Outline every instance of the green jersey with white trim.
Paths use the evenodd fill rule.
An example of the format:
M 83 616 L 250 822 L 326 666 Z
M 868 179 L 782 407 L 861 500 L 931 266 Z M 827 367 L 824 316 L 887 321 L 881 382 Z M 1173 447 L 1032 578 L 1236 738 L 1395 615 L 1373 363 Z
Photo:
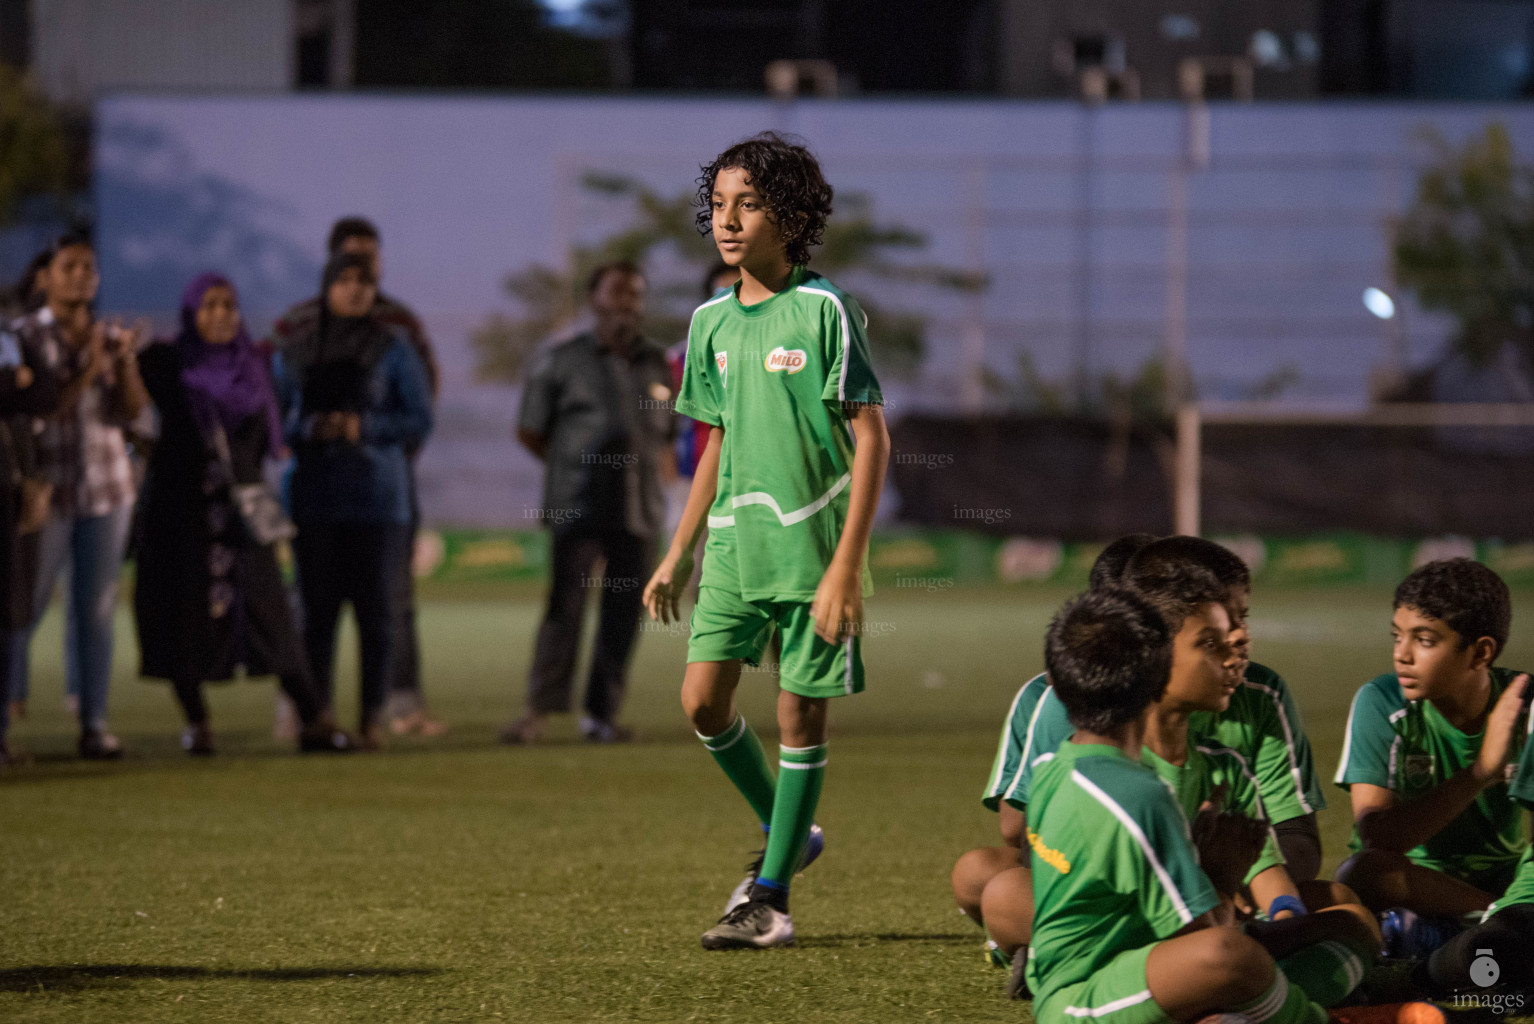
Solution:
M 1191 820 L 1219 786 L 1228 787 L 1223 809 L 1259 819 L 1271 818 L 1260 790 L 1258 780 L 1243 757 L 1237 752 L 1213 742 L 1196 742 L 1190 732 L 1188 752 L 1183 764 L 1177 765 L 1163 759 L 1148 747 L 1142 748 L 1141 762 L 1152 768 L 1171 788 L 1185 816 Z M 1277 836 L 1270 827 L 1268 839 L 1258 857 L 1245 875 L 1244 882 L 1248 884 L 1264 870 L 1287 863 L 1278 846 Z
M 675 412 L 724 429 L 715 502 L 709 512 L 710 546 L 734 544 L 738 574 L 727 580 L 706 553 L 700 584 L 731 590 L 749 601 L 811 601 L 841 538 L 849 504 L 853 441 L 843 403 L 883 404 L 883 398 L 870 363 L 865 316 L 855 301 L 820 275 L 797 266 L 782 291 L 749 307 L 740 303 L 734 288 L 722 292 L 695 310 L 689 330 L 685 372 Z M 871 593 L 871 578 L 864 556 L 863 591 Z
M 1508 889 L 1496 899 L 1487 910 L 1486 916 L 1506 907 L 1518 904 L 1534 904 L 1534 844 L 1526 848 L 1518 863 L 1514 878 Z M 1524 747 L 1514 776 L 1508 791 L 1515 802 L 1534 813 L 1534 714 L 1528 718 Z
M 1200 738 L 1209 738 L 1243 756 L 1256 777 L 1271 821 L 1280 822 L 1303 816 L 1326 807 L 1319 777 L 1315 770 L 1310 742 L 1289 688 L 1278 672 L 1253 662 L 1248 667 L 1242 683 L 1231 696 L 1228 708 L 1221 713 L 1199 712 L 1190 718 L 1190 729 Z
M 1013 699 L 1007 719 L 1002 728 L 999 744 L 982 801 L 989 810 L 997 811 L 1004 799 L 1010 801 L 1015 794 L 1014 788 L 1021 785 L 1024 779 L 1023 765 L 1031 758 L 1030 740 L 1033 733 L 1032 726 L 1039 710 L 1043 696 L 1050 689 L 1046 674 L 1041 672 L 1022 686 Z
M 1358 782 L 1389 789 L 1404 803 L 1419 799 L 1476 761 L 1484 733 L 1466 734 L 1448 722 L 1428 700 L 1408 701 L 1394 674 L 1384 674 L 1365 684 L 1356 694 L 1349 713 L 1342 756 L 1334 782 L 1344 789 Z M 1527 846 L 1519 811 L 1505 784 L 1498 783 L 1484 789 L 1461 814 L 1425 842 L 1406 853 L 1412 861 L 1473 883 L 1512 867 Z M 1517 673 L 1507 669 L 1492 668 L 1490 701 L 1493 705 Z M 1355 826 L 1350 849 L 1362 848 Z
M 1186 817 L 1166 784 L 1153 770 L 1128 758 L 1116 747 L 1065 742 L 1034 776 L 1027 839 L 1032 849 L 1032 881 L 1035 907 L 1027 976 L 1037 1006 L 1045 1003 L 1055 991 L 1088 978 L 1120 954 L 1166 939 L 1220 902 L 1197 860 Z
M 1252 817 L 1274 820 L 1261 780 L 1241 753 L 1203 735 L 1194 726 L 1197 715 L 1189 717 L 1188 755 L 1182 765 L 1175 765 L 1144 747 L 1141 762 L 1155 771 L 1172 789 L 1185 815 L 1191 818 L 1217 786 L 1224 784 L 1228 790 L 1224 809 Z M 1037 708 L 1028 721 L 1025 742 L 1028 753 L 1001 798 L 1030 815 L 1031 792 L 1038 774 L 1074 732 L 1061 699 L 1049 685 L 1037 700 Z M 1270 829 L 1269 842 L 1246 876 L 1247 883 L 1263 870 L 1286 863 L 1278 846 L 1276 835 Z

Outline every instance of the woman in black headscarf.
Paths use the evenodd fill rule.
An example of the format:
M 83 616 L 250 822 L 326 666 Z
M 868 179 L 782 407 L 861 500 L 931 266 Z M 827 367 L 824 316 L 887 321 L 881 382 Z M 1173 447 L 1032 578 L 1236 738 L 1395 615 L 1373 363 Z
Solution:
M 343 602 L 352 603 L 361 645 L 361 739 L 364 749 L 382 746 L 380 721 L 395 645 L 391 630 L 394 595 L 390 577 L 402 560 L 410 537 L 411 500 L 406 450 L 422 445 L 431 427 L 430 391 L 426 371 L 406 336 L 371 315 L 378 288 L 369 262 L 364 256 L 342 253 L 331 258 L 322 277 L 321 310 L 315 329 L 277 354 L 274 364 L 285 435 L 297 458 L 290 488 L 293 517 L 300 531 L 293 544 L 305 614 L 305 642 L 319 688 L 328 700 L 331 692 L 336 630 Z
M 336 730 L 329 708 L 318 696 L 292 617 L 272 546 L 251 537 L 234 509 L 231 486 L 261 482 L 264 462 L 284 451 L 278 412 L 266 365 L 243 327 L 233 285 L 221 275 L 206 272 L 193 280 L 182 295 L 180 334 L 172 341 L 151 345 L 139 355 L 140 373 L 159 414 L 160 436 L 151 456 L 141 502 L 138 571 L 134 603 L 144 676 L 170 680 L 187 722 L 182 745 L 194 756 L 215 753 L 202 683 L 231 679 L 241 664 L 248 676 L 277 675 L 305 725 L 298 743 L 302 751 L 348 750 L 350 739 Z

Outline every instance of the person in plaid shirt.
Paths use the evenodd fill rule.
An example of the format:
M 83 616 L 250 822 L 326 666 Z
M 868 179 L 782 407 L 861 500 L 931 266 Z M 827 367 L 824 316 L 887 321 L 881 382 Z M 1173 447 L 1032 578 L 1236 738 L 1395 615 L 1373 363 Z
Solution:
M 139 333 L 96 320 L 91 307 L 99 284 L 94 249 L 85 235 L 71 234 L 59 239 L 42 274 L 48 304 L 22 321 L 16 329 L 24 344 L 48 352 L 56 361 L 63 383 L 58 411 L 38 421 L 36 436 L 37 472 L 52 487 L 50 515 L 41 530 L 39 564 L 30 626 L 13 636 L 12 666 L 25 663 L 27 645 L 65 565 L 70 564 L 67 635 L 80 678 L 80 756 L 95 760 L 121 757 L 121 743 L 105 729 L 113 650 L 113 613 L 136 490 L 124 430 L 146 406 L 148 399 L 135 362 Z

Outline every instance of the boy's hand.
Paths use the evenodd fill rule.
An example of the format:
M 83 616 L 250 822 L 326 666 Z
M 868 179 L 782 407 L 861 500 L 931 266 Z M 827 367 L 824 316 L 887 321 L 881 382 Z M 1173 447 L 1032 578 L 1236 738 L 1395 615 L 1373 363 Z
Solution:
M 644 589 L 642 601 L 652 618 L 667 624 L 680 620 L 680 599 L 692 575 L 694 564 L 691 552 L 684 552 L 678 555 L 667 554 Z
M 1202 806 L 1192 825 L 1193 840 L 1203 869 L 1220 895 L 1230 897 L 1239 891 L 1249 870 L 1261 854 L 1268 835 L 1268 822 L 1221 810 L 1226 794 L 1226 787 L 1221 785 Z
M 833 561 L 818 586 L 810 608 L 817 636 L 828 643 L 839 644 L 844 637 L 860 631 L 862 624 L 861 565 L 849 570 Z
M 1473 770 L 1475 778 L 1485 787 L 1505 779 L 1507 766 L 1510 762 L 1522 706 L 1523 695 L 1530 682 L 1528 674 L 1521 674 L 1515 678 L 1499 698 L 1487 721 L 1479 754 Z

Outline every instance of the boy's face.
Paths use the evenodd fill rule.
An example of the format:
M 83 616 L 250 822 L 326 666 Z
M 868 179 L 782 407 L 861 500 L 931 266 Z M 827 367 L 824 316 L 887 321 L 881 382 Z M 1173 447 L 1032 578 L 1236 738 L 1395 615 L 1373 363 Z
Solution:
M 739 168 L 724 168 L 717 173 L 712 194 L 712 232 L 722 261 L 732 267 L 774 267 L 786 262 L 785 249 L 776 224 L 769 219 L 764 199 L 752 184 L 745 171 Z
M 1249 626 L 1249 613 L 1250 591 L 1249 587 L 1232 586 L 1229 591 L 1229 599 L 1226 605 L 1231 623 L 1229 642 L 1235 653 L 1238 660 L 1236 675 L 1238 679 L 1244 678 L 1246 670 L 1250 663 L 1251 636 Z
M 1494 642 L 1489 638 L 1482 638 L 1475 643 L 1464 644 L 1460 635 L 1443 621 L 1408 606 L 1395 608 L 1392 620 L 1393 665 L 1404 695 L 1409 700 L 1435 700 L 1454 694 L 1473 673 L 1489 665 Z
M 1224 711 L 1239 680 L 1236 670 L 1238 658 L 1230 642 L 1231 622 L 1229 613 L 1222 603 L 1211 603 L 1200 606 L 1184 620 L 1173 639 L 1173 655 L 1170 681 L 1161 702 L 1189 710 Z

